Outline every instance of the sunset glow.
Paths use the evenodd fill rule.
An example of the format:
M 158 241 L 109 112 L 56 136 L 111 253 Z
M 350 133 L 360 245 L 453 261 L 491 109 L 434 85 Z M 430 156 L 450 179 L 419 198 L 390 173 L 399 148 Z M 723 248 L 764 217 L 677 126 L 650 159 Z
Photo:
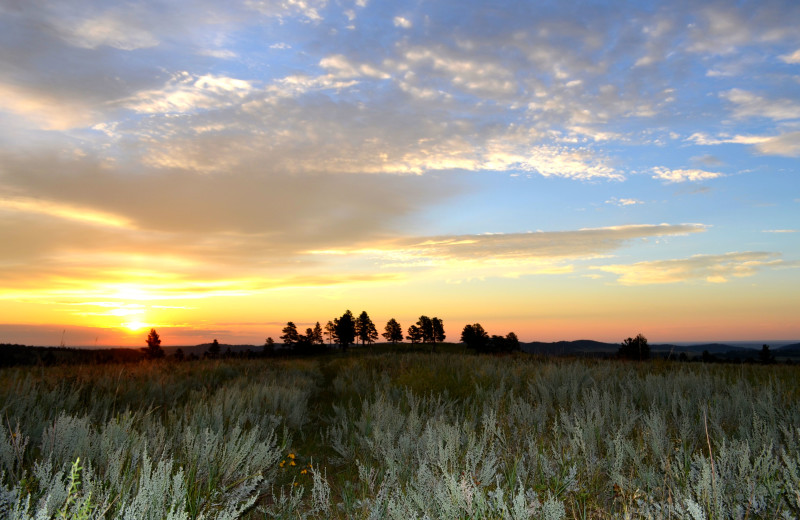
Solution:
M 652 341 L 800 340 L 800 40 L 800 3 L 785 1 L 739 4 L 613 3 L 568 5 L 527 2 L 231 2 L 19 2 L 0 7 L 0 322 L 0 343 L 80 346 L 142 346 L 150 327 L 157 328 L 165 346 L 207 343 L 261 344 L 291 320 L 303 329 L 352 311 L 367 310 L 379 329 L 392 317 L 407 329 L 422 313 L 443 318 L 448 341 L 457 341 L 464 324 L 480 322 L 491 335 L 515 331 L 522 341 L 592 339 L 615 342 L 641 331 Z

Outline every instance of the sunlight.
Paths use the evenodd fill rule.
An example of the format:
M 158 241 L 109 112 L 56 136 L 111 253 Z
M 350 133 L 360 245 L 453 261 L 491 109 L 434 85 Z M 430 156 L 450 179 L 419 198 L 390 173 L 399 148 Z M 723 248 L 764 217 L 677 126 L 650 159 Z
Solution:
M 148 326 L 147 324 L 142 322 L 136 321 L 124 323 L 121 325 L 131 332 L 136 332 L 147 328 Z

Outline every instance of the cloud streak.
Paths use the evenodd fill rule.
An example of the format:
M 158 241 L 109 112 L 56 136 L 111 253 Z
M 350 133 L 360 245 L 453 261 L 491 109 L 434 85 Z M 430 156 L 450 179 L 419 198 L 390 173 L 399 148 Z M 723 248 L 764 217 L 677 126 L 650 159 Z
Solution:
M 781 265 L 782 261 L 777 253 L 763 252 L 732 252 L 721 255 L 695 255 L 689 258 L 657 261 L 638 262 L 630 265 L 622 265 L 618 264 L 595 267 L 596 269 L 618 275 L 618 283 L 625 285 L 649 285 L 691 282 L 700 280 L 710 283 L 725 283 L 731 279 L 752 276 L 762 269 Z

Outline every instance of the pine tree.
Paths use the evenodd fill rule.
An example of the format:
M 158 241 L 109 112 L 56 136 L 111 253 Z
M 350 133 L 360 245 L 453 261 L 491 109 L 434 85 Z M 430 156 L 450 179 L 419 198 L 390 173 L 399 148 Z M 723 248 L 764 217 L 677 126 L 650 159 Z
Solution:
M 401 325 L 393 318 L 388 321 L 385 327 L 385 332 L 381 335 L 387 340 L 385 341 L 390 341 L 394 344 L 403 341 L 403 333 Z
M 356 320 L 355 324 L 357 337 L 361 340 L 362 345 L 366 343 L 371 343 L 378 339 L 378 334 L 374 324 L 366 311 L 363 311 Z
M 316 322 L 315 326 L 312 333 L 312 344 L 317 345 L 324 345 L 323 333 L 322 328 L 319 322 Z
M 160 345 L 161 345 L 161 341 L 160 337 L 155 329 L 152 327 L 146 339 L 147 347 L 140 349 L 144 352 L 147 359 L 158 359 L 164 357 L 164 352 Z
M 336 338 L 335 326 L 333 322 L 329 320 L 326 325 L 324 334 L 327 336 L 329 345 L 338 340 Z
M 347 350 L 348 346 L 354 342 L 356 337 L 356 330 L 355 325 L 356 321 L 351 311 L 347 310 L 341 317 L 334 320 L 334 333 L 338 344 L 342 347 L 343 351 Z
M 284 346 L 288 348 L 293 349 L 300 339 L 296 326 L 292 321 L 288 321 L 286 326 L 282 329 L 283 335 L 279 337 L 282 341 Z

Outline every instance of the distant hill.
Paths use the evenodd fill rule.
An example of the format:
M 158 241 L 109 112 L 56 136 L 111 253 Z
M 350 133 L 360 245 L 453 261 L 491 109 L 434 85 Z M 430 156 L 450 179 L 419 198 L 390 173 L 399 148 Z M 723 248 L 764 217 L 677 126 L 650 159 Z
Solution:
M 776 355 L 783 356 L 800 357 L 800 343 L 794 343 L 770 350 Z
M 599 357 L 604 357 L 616 354 L 620 347 L 620 343 L 608 343 L 589 340 L 578 340 L 574 341 L 540 342 L 521 343 L 522 350 L 527 353 L 549 355 L 565 355 Z M 719 343 L 703 343 L 701 344 L 682 345 L 668 344 L 650 344 L 651 352 L 654 356 L 666 357 L 670 354 L 678 355 L 684 353 L 690 356 L 700 356 L 705 351 L 712 355 L 722 359 L 737 359 L 756 358 L 760 349 Z M 782 347 L 771 349 L 774 354 L 780 356 L 800 356 L 800 342 Z

